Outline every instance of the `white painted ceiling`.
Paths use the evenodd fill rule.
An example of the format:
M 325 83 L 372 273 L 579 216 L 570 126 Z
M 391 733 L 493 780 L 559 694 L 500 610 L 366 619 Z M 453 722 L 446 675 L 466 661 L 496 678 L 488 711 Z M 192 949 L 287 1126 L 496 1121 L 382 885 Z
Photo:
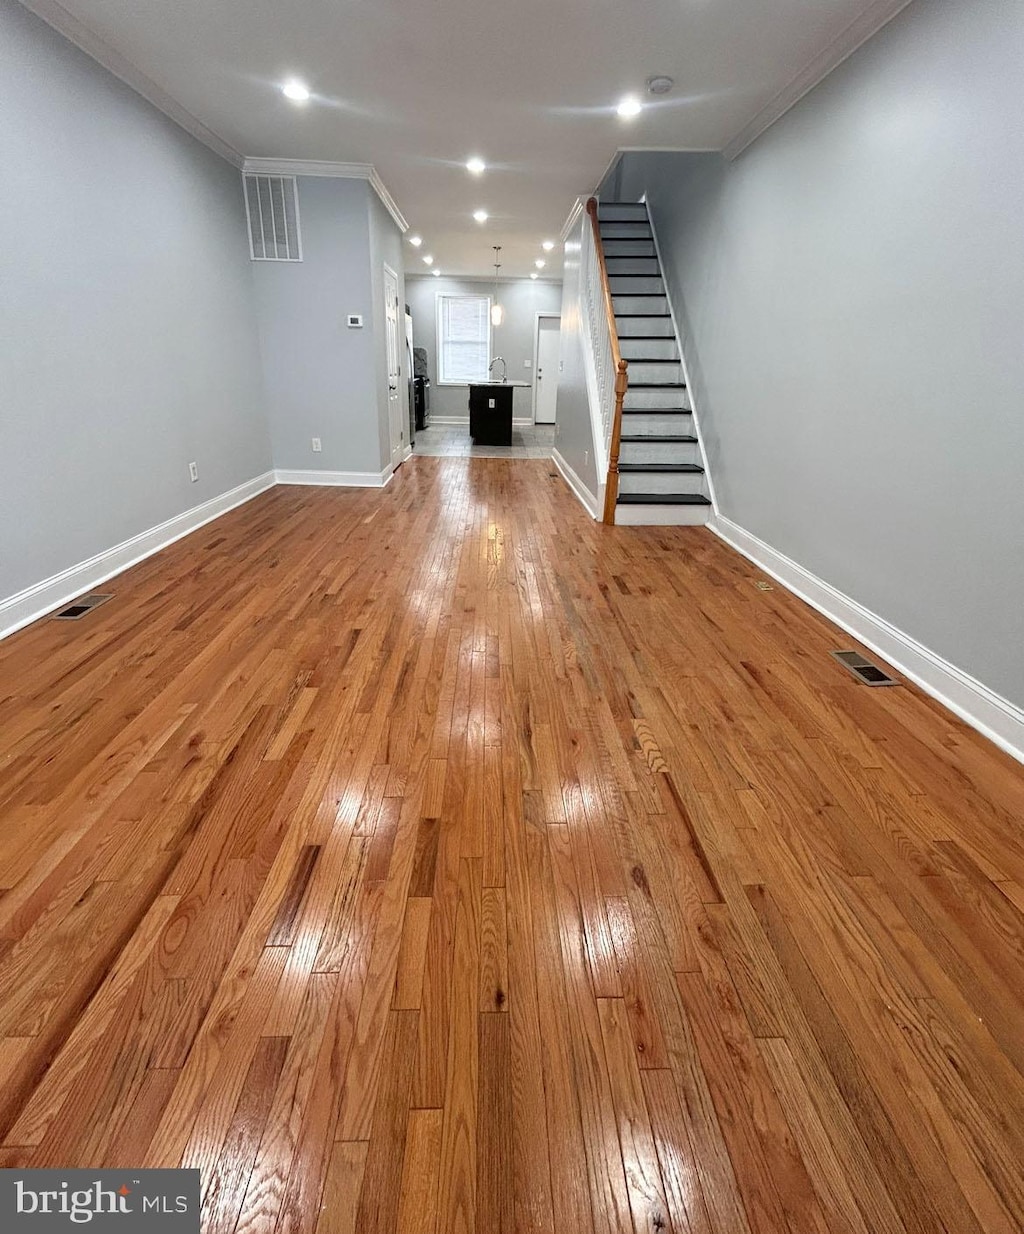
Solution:
M 63 0 L 62 7 L 242 156 L 373 163 L 410 224 L 445 274 L 489 274 L 494 243 L 502 243 L 502 275 L 527 275 L 544 239 L 555 239 L 576 197 L 593 190 L 618 147 L 721 150 L 790 82 L 879 0 L 419 0 Z M 617 118 L 614 105 L 626 92 L 645 96 L 645 80 L 658 73 L 675 78 L 675 90 L 630 122 Z M 314 93 L 309 103 L 297 107 L 280 94 L 281 81 L 302 78 Z M 475 179 L 463 166 L 474 153 L 488 161 L 487 174 Z M 470 217 L 481 206 L 491 215 L 483 227 Z M 426 270 L 410 248 L 406 268 Z M 557 249 L 544 274 L 559 274 Z M 45 4 L 28 4 L 47 17 Z

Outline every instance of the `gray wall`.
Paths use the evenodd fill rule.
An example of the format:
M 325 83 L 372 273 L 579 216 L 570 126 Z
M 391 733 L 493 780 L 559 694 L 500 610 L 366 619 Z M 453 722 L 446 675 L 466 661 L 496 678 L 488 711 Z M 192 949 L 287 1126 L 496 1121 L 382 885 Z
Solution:
M 514 417 L 525 419 L 532 418 L 533 369 L 525 367 L 524 361 L 533 362 L 537 312 L 559 313 L 561 308 L 561 282 L 524 279 L 497 283 L 478 280 L 409 276 L 406 285 L 406 293 L 413 319 L 414 345 L 427 348 L 431 384 L 430 399 L 431 415 L 464 419 L 468 422 L 468 386 L 440 386 L 437 381 L 436 298 L 439 294 L 463 294 L 490 295 L 505 308 L 504 322 L 492 330 L 492 356 L 503 356 L 507 362 L 509 380 L 531 382 L 531 389 L 517 389 L 514 394 Z
M 583 315 L 580 284 L 580 257 L 584 224 L 589 226 L 589 217 L 582 212 L 564 245 L 562 309 L 560 343 L 560 369 L 556 408 L 556 449 L 593 495 L 597 497 L 597 479 L 592 421 L 585 377 L 582 327 Z
M 3 162 L 0 227 L 4 240 L 0 300 L 0 448 L 5 476 L 0 491 L 0 599 L 9 596 L 270 469 L 271 457 L 266 427 L 240 175 L 19 5 L 0 0 L 0 156 Z M 190 460 L 198 462 L 200 481 L 188 482 Z
M 376 294 L 371 269 L 370 198 L 375 196 L 367 181 L 299 176 L 298 190 L 303 262 L 254 262 L 253 270 L 271 438 L 276 468 L 380 473 L 387 459 L 385 423 L 382 437 L 378 359 L 383 337 L 377 326 L 381 297 Z M 349 313 L 361 314 L 365 325 L 359 330 L 346 327 Z M 323 452 L 314 455 L 310 439 L 320 436 Z
M 1024 7 L 1016 0 L 917 0 L 731 165 L 714 156 L 626 154 L 621 170 L 623 199 L 647 192 L 681 326 L 721 512 L 1018 705 L 1024 704 L 1024 233 L 1020 218 L 1024 193 Z

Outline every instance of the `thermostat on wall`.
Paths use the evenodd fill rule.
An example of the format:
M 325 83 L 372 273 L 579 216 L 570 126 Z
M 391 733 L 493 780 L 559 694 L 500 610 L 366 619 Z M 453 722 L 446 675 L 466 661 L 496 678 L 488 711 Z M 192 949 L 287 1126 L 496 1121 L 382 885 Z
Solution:
M 347 324 L 348 328 L 363 328 L 363 319 L 362 315 L 356 314 L 349 314 L 347 317 Z

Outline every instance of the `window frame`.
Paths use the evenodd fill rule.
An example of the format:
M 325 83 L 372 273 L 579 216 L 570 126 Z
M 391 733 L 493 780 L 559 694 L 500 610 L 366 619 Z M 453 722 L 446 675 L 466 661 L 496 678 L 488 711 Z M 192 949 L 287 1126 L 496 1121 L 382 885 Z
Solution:
M 472 299 L 486 301 L 487 343 L 487 356 L 488 368 L 479 380 L 481 382 L 487 380 L 489 373 L 489 366 L 493 359 L 493 325 L 491 317 L 493 298 L 490 294 L 467 292 L 448 292 L 439 290 L 435 297 L 435 339 L 437 386 L 466 387 L 475 383 L 470 381 L 448 379 L 444 375 L 443 361 L 444 349 L 443 320 L 443 301 L 450 299 Z

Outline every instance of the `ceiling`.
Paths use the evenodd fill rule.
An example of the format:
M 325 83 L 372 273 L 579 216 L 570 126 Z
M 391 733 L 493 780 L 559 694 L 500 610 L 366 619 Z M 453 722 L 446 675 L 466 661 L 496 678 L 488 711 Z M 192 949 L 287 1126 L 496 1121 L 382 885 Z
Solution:
M 148 96 L 183 109 L 241 156 L 372 163 L 408 221 L 444 274 L 487 274 L 493 261 L 492 244 L 502 244 L 502 275 L 526 275 L 542 254 L 540 242 L 557 236 L 576 197 L 593 190 L 618 147 L 721 150 L 790 87 L 806 88 L 886 19 L 903 4 L 883 0 L 505 0 L 231 0 L 30 0 L 28 5 L 133 82 L 130 66 L 159 88 Z M 294 76 L 314 93 L 308 104 L 295 105 L 280 94 L 280 83 Z M 646 98 L 644 112 L 630 121 L 619 119 L 614 106 L 628 92 Z M 658 101 L 645 95 L 645 80 L 656 73 L 676 79 L 672 93 Z M 475 178 L 464 169 L 471 154 L 485 158 L 489 170 Z M 470 216 L 477 207 L 489 211 L 488 223 L 479 226 Z M 559 274 L 557 248 L 543 274 Z M 419 269 L 419 256 L 409 248 L 407 269 Z

